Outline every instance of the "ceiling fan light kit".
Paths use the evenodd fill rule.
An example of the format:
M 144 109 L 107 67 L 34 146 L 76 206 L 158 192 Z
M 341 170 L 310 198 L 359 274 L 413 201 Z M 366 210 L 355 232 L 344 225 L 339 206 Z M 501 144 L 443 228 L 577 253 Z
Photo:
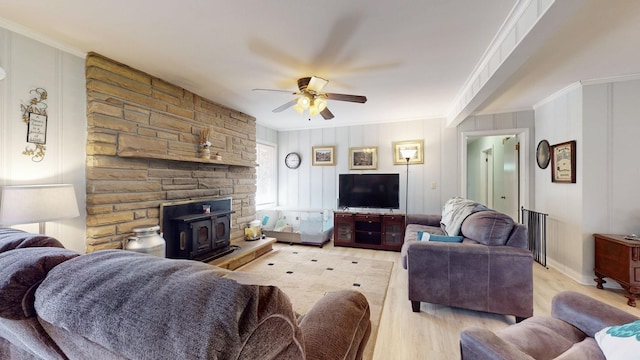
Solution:
M 298 112 L 302 114 L 307 110 L 310 117 L 320 114 L 326 121 L 335 117 L 327 107 L 327 99 L 332 100 L 361 103 L 365 103 L 367 100 L 366 96 L 343 94 L 329 93 L 323 93 L 322 89 L 327 85 L 328 81 L 319 77 L 314 76 L 312 77 L 306 77 L 298 79 L 298 84 L 299 92 L 292 92 L 283 90 L 255 89 L 253 90 L 272 91 L 279 91 L 289 93 L 300 96 L 297 100 L 295 99 L 284 104 L 273 110 L 276 113 L 281 112 L 290 107 L 292 107 Z

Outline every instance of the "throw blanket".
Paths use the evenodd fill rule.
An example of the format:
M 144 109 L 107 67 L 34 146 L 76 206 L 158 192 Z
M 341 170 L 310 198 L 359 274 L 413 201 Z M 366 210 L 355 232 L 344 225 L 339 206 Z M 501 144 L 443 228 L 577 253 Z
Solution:
M 487 210 L 485 206 L 473 201 L 458 197 L 448 199 L 443 208 L 441 223 L 441 227 L 445 234 L 449 236 L 459 236 L 462 223 L 466 218 L 470 214 L 478 211 Z
M 277 288 L 268 286 L 242 285 L 232 280 L 219 277 L 225 273 L 219 268 L 201 262 L 160 258 L 151 255 L 119 250 L 103 250 L 76 257 L 53 268 L 36 291 L 36 309 L 42 320 L 68 332 L 72 341 L 75 334 L 111 352 L 129 359 L 249 359 L 303 358 L 302 335 L 288 297 Z

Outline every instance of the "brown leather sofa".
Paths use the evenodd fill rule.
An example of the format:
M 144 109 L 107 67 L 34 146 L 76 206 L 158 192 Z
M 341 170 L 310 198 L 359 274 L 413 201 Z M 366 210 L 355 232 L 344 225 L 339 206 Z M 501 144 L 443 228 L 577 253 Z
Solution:
M 66 249 L 56 239 L 12 229 L 0 229 L 0 359 L 306 359 L 360 359 L 371 330 L 369 304 L 361 293 L 350 290 L 329 293 L 319 300 L 307 314 L 301 316 L 295 313 L 287 296 L 276 287 L 242 284 L 226 277 L 228 271 L 197 261 L 168 259 L 122 250 L 107 250 L 81 255 Z
M 626 339 L 632 342 L 634 350 L 626 349 L 618 343 L 606 344 L 606 338 L 596 342 L 597 333 L 610 326 L 626 324 L 637 321 L 638 317 L 579 293 L 571 291 L 558 293 L 553 299 L 551 316 L 536 316 L 505 328 L 495 333 L 478 326 L 469 327 L 462 332 L 460 337 L 461 359 L 466 360 L 522 360 L 545 359 L 581 359 L 598 360 L 628 358 L 638 359 L 638 342 L 634 333 L 625 334 Z M 606 358 L 603 350 L 609 352 Z
M 424 302 L 481 311 L 515 316 L 517 321 L 533 316 L 533 256 L 527 248 L 526 229 L 523 225 L 515 223 L 509 216 L 479 205 L 462 219 L 459 234 L 461 242 L 417 241 L 418 231 L 438 235 L 446 235 L 441 225 L 442 214 L 418 215 L 408 215 L 404 243 L 401 253 L 403 266 L 408 272 L 408 296 L 414 312 L 420 311 L 420 302 Z

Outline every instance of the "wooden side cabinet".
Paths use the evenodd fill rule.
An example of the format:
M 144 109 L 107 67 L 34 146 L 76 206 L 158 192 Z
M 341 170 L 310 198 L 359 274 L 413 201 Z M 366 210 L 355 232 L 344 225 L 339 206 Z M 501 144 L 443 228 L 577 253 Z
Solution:
M 404 235 L 404 225 L 405 219 L 404 215 L 400 214 L 362 213 L 356 212 L 339 212 L 337 210 L 334 214 L 334 246 L 342 246 L 400 251 L 403 243 Z
M 594 234 L 595 246 L 595 266 L 594 271 L 596 276 L 595 280 L 599 289 L 603 289 L 602 284 L 606 282 L 603 278 L 608 277 L 618 283 L 625 291 L 629 306 L 636 307 L 636 299 L 640 298 L 640 241 L 636 240 L 627 240 L 621 235 L 614 235 Z

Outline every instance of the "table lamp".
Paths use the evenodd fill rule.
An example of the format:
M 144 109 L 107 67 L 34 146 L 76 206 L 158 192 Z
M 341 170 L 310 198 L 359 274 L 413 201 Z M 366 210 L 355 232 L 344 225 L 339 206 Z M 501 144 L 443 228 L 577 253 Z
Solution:
M 34 223 L 39 223 L 39 233 L 45 234 L 45 222 L 77 217 L 79 213 L 75 192 L 72 184 L 52 184 L 50 185 L 40 185 L 6 186 L 2 187 L 0 198 L 0 225 L 14 225 Z

